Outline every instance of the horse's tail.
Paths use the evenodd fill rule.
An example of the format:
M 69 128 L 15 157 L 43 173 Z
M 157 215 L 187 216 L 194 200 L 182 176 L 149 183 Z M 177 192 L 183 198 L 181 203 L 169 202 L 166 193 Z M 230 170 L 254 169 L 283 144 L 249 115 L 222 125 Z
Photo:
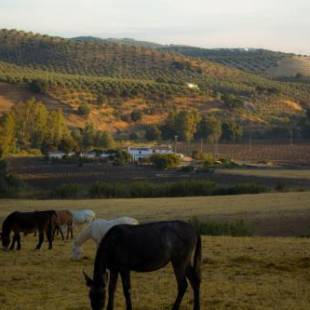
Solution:
M 199 280 L 200 280 L 201 276 L 201 265 L 202 253 L 201 236 L 199 233 L 197 236 L 196 246 L 194 256 L 194 262 L 193 267 L 196 275 Z

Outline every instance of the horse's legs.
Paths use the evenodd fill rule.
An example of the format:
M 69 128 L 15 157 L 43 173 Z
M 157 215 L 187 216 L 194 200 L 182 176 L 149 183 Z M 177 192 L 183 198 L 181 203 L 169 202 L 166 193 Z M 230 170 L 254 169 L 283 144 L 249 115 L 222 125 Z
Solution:
M 71 234 L 71 239 L 73 239 L 73 232 L 72 223 L 68 223 L 70 224 L 67 224 L 67 241 L 70 237 L 70 232 Z
M 54 226 L 52 234 L 53 240 L 55 239 L 56 229 L 57 231 L 57 227 L 55 224 L 55 228 Z
M 64 241 L 64 236 L 61 225 L 58 227 L 62 240 Z
M 39 239 L 38 243 L 36 247 L 36 249 L 40 249 L 42 244 L 44 240 L 44 234 L 43 230 L 39 230 Z
M 16 241 L 17 239 L 17 250 L 20 250 L 21 248 L 21 239 L 20 234 L 17 234 Z
M 107 308 L 107 310 L 112 310 L 113 308 L 114 300 L 114 296 L 116 288 L 118 276 L 118 272 L 116 272 L 110 271 L 109 289 L 109 298 Z
M 53 233 L 52 228 L 47 228 L 46 232 L 46 236 L 48 240 L 49 245 L 49 249 L 52 249 L 53 235 Z
M 201 279 L 200 281 L 200 276 L 196 274 L 194 268 L 191 266 L 189 266 L 186 271 L 186 276 L 189 280 L 191 285 L 194 292 L 194 310 L 200 310 L 200 285 Z
M 73 239 L 74 238 L 73 233 L 73 224 L 70 225 L 71 239 Z
M 66 240 L 70 239 L 69 238 L 69 230 L 70 224 L 67 224 L 67 227 Z
M 122 283 L 123 285 L 123 290 L 126 301 L 126 310 L 132 310 L 132 305 L 130 291 L 131 286 L 130 279 L 130 272 L 128 271 L 124 272 L 121 272 Z
M 188 286 L 185 274 L 185 268 L 182 266 L 177 266 L 173 264 L 173 267 L 174 271 L 178 286 L 178 293 L 174 304 L 172 310 L 178 310 L 180 306 L 182 299 Z
M 11 245 L 9 249 L 12 250 L 14 249 L 15 242 L 17 241 L 17 235 L 15 232 L 14 234 Z

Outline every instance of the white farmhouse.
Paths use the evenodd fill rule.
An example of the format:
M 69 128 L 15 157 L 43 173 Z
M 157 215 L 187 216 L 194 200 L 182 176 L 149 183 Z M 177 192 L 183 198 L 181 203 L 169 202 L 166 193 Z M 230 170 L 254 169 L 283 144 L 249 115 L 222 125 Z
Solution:
M 63 159 L 63 157 L 67 154 L 61 151 L 52 151 L 48 153 L 48 158 L 51 159 Z
M 97 156 L 96 152 L 83 152 L 85 153 L 81 153 L 80 156 L 82 158 L 91 159 L 95 159 Z
M 133 161 L 138 161 L 142 159 L 147 158 L 154 154 L 154 151 L 152 147 L 145 147 L 141 146 L 143 147 L 128 147 L 128 152 L 132 157 Z
M 157 146 L 153 148 L 153 152 L 156 154 L 173 154 L 174 152 L 172 148 L 172 146 L 168 145 L 161 145 Z

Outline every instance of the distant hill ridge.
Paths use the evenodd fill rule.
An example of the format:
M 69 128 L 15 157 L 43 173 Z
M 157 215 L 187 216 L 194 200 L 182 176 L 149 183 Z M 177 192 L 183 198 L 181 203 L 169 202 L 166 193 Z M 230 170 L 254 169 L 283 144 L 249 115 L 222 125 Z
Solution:
M 74 40 L 112 42 L 127 45 L 144 47 L 148 48 L 159 49 L 163 51 L 175 52 L 186 56 L 206 59 L 221 64 L 226 65 L 249 72 L 263 74 L 272 77 L 291 77 L 300 74 L 306 76 L 310 76 L 310 56 L 304 55 L 297 55 L 293 53 L 288 53 L 256 48 L 206 48 L 182 45 L 170 45 L 136 40 L 129 38 L 120 38 L 122 39 L 110 38 L 105 39 L 89 36 L 73 38 Z
M 287 55 L 263 50 L 210 50 L 185 47 L 165 46 L 128 39 L 101 39 L 93 37 L 81 37 L 68 39 L 14 30 L 1 29 L 0 34 L 0 81 L 25 87 L 31 91 L 53 97 L 52 104 L 56 99 L 58 107 L 65 107 L 69 122 L 73 126 L 83 126 L 88 122 L 94 122 L 97 127 L 124 130 L 151 123 L 156 124 L 162 122 L 170 111 L 195 108 L 202 114 L 211 112 L 223 117 L 234 117 L 246 122 L 258 122 L 269 124 L 274 118 L 276 122 L 287 120 L 291 113 L 302 113 L 302 108 L 309 104 L 310 91 L 308 80 L 303 78 L 278 81 L 269 78 L 259 70 L 237 69 L 233 62 L 239 57 L 239 64 L 250 62 L 241 60 L 246 55 L 252 55 L 247 59 L 259 59 L 257 55 L 261 55 L 262 62 L 267 56 L 274 62 L 284 60 Z M 130 119 L 130 112 L 138 109 L 143 110 L 145 117 L 135 124 Z M 90 104 L 90 113 L 86 115 L 79 115 L 79 105 Z M 15 103 L 6 101 L 6 107 Z M 230 63 L 225 63 L 223 59 L 231 59 Z M 187 85 L 196 85 L 193 89 Z M 205 53 L 210 56 L 204 58 Z

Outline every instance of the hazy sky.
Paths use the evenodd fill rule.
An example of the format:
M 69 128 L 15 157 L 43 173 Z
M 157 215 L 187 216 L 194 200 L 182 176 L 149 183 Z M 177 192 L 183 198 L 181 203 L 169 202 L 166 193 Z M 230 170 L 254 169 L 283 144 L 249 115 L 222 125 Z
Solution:
M 0 0 L 0 28 L 11 28 L 67 37 L 71 36 L 86 35 L 105 37 L 127 37 L 163 43 L 185 44 L 206 47 L 258 47 L 306 54 L 310 54 L 310 0 L 163 0 L 23 0 Z

